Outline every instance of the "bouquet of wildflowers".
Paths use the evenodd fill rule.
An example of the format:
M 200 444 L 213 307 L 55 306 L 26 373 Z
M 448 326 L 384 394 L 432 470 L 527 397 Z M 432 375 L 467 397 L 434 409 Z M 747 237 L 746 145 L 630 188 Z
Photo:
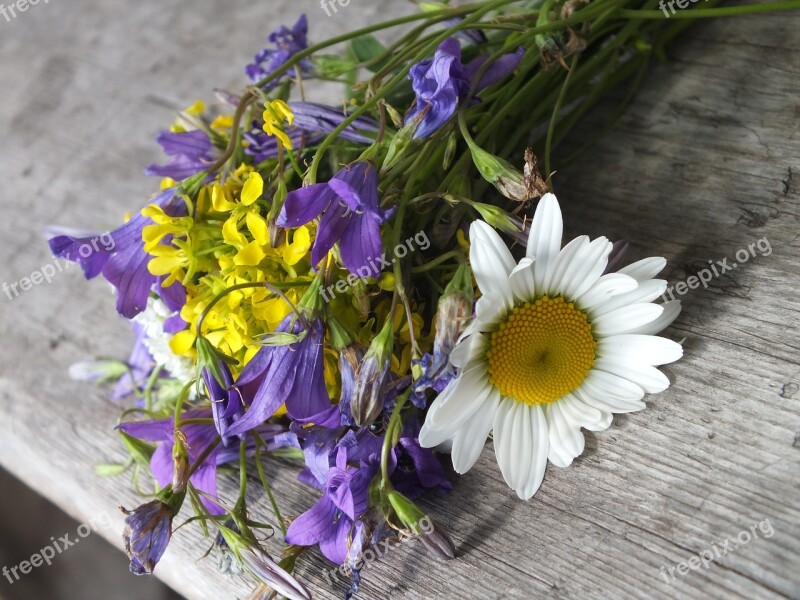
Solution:
M 470 471 L 491 435 L 502 476 L 519 498 L 528 501 L 542 484 L 547 463 L 566 468 L 585 449 L 582 428 L 600 432 L 611 425 L 612 414 L 644 409 L 643 396 L 667 389 L 669 381 L 656 367 L 679 359 L 682 346 L 658 334 L 679 314 L 680 302 L 655 303 L 667 285 L 657 277 L 666 260 L 652 257 L 624 266 L 624 244 L 581 236 L 562 246 L 562 219 L 553 179 L 553 151 L 569 129 L 610 90 L 628 84 L 628 100 L 648 64 L 692 17 L 752 12 L 791 4 L 691 9 L 669 22 L 654 0 L 483 0 L 463 7 L 424 2 L 415 14 L 311 45 L 305 17 L 275 31 L 245 71 L 249 81 L 240 91 L 218 91 L 214 105 L 196 102 L 157 138 L 168 160 L 145 171 L 161 178 L 160 191 L 91 253 L 78 252 L 101 233 L 52 228 L 49 243 L 55 256 L 79 262 L 87 279 L 102 275 L 116 290 L 116 310 L 131 323 L 137 339 L 129 360 L 78 363 L 73 376 L 114 382 L 113 396 L 127 404 L 118 429 L 132 462 L 134 479 L 147 470 L 156 482 L 155 498 L 127 513 L 125 541 L 134 574 L 151 573 L 169 544 L 174 519 L 185 504 L 215 540 L 222 564 L 229 571 L 245 570 L 257 583 L 252 597 L 310 598 L 307 588 L 291 575 L 298 556 L 314 546 L 351 576 L 348 598 L 358 591 L 364 552 L 383 541 L 414 535 L 438 558 L 451 559 L 457 554 L 449 536 L 414 502 L 424 494 L 444 494 L 453 486 L 452 474 Z M 306 513 L 282 515 L 280 491 L 268 483 L 264 461 L 279 461 L 309 487 Z M 239 473 L 239 498 L 230 506 L 217 495 L 217 469 L 225 464 Z M 342 102 L 326 104 L 305 101 L 304 93 L 324 80 L 344 83 Z M 274 514 L 254 514 L 246 500 L 253 464 Z M 257 533 L 266 526 L 278 534 L 269 555 Z M 387 46 L 372 34 L 400 30 Z

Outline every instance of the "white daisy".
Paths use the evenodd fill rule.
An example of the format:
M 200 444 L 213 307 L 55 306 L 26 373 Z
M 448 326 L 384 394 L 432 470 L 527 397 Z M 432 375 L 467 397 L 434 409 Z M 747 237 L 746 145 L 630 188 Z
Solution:
M 664 258 L 645 258 L 614 273 L 604 274 L 612 245 L 605 237 L 591 241 L 583 235 L 561 248 L 562 216 L 556 197 L 549 193 L 541 199 L 532 223 L 526 256 L 517 264 L 500 236 L 487 224 L 478 220 L 470 226 L 470 262 L 482 295 L 476 305 L 475 317 L 450 357 L 460 373 L 433 402 L 420 434 L 420 444 L 430 448 L 451 440 L 454 469 L 463 474 L 474 465 L 492 430 L 496 456 L 505 480 L 521 499 L 530 499 L 540 487 L 548 458 L 555 466 L 566 467 L 585 449 L 582 428 L 598 432 L 610 426 L 612 415 L 644 409 L 643 394 L 656 393 L 668 388 L 669 380 L 654 366 L 672 362 L 683 356 L 680 344 L 654 335 L 669 325 L 680 312 L 680 301 L 653 304 L 666 288 L 666 281 L 652 278 L 667 264 Z

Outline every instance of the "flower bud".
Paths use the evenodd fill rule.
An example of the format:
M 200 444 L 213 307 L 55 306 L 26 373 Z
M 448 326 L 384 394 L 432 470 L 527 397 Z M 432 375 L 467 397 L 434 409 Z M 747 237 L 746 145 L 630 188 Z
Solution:
M 472 315 L 474 291 L 471 280 L 471 271 L 466 265 L 462 263 L 447 286 L 444 294 L 439 301 L 436 319 L 434 348 L 439 352 L 445 355 L 449 355 Z
M 476 209 L 486 222 L 495 228 L 507 233 L 514 235 L 520 231 L 512 216 L 506 211 L 496 206 L 478 202 L 472 202 L 471 205 Z
M 430 553 L 437 558 L 441 560 L 451 560 L 455 558 L 455 546 L 452 540 L 443 528 L 437 523 L 430 520 L 427 516 L 422 520 L 427 521 L 421 527 L 422 531 L 420 535 L 420 539 Z
M 185 438 L 181 431 L 176 429 L 175 434 L 175 442 L 173 446 L 172 456 L 174 465 L 172 481 L 172 488 L 175 493 L 179 493 L 185 490 L 189 477 L 189 456 L 185 444 Z
M 78 381 L 98 383 L 102 383 L 116 379 L 128 372 L 128 368 L 126 364 L 120 361 L 114 360 L 98 360 L 96 361 L 83 361 L 72 364 L 69 368 L 69 375 L 71 379 Z
M 369 426 L 383 411 L 384 387 L 387 380 L 393 347 L 393 329 L 391 321 L 389 318 L 380 333 L 375 337 L 360 364 L 356 373 L 351 408 L 351 413 L 357 427 Z

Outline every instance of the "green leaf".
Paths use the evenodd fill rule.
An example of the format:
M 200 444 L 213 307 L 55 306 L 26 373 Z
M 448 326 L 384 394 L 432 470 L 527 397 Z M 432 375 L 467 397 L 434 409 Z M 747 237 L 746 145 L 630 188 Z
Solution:
M 120 431 L 119 433 L 132 458 L 136 463 L 149 468 L 152 455 L 155 447 L 145 442 Z
M 386 48 L 372 35 L 365 35 L 351 40 L 350 47 L 353 55 L 357 62 L 362 63 L 373 60 L 386 52 Z M 369 65 L 368 69 L 373 72 L 377 72 L 388 63 L 389 57 L 377 63 Z

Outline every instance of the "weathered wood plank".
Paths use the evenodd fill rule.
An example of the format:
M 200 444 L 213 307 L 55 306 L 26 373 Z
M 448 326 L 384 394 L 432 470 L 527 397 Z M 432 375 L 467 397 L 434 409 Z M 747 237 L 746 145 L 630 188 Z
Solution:
M 686 309 L 668 335 L 685 341 L 686 359 L 666 369 L 675 386 L 650 400 L 646 412 L 617 417 L 611 430 L 587 436 L 587 451 L 570 469 L 550 469 L 542 489 L 530 503 L 520 503 L 503 483 L 489 445 L 477 467 L 447 496 L 427 500 L 432 513 L 451 530 L 460 552 L 458 562 L 435 563 L 413 542 L 366 570 L 362 597 L 443 598 L 800 598 L 800 543 L 798 310 L 800 161 L 800 14 L 750 17 L 705 23 L 690 29 L 672 53 L 672 63 L 654 67 L 635 101 L 609 135 L 576 163 L 560 171 L 555 180 L 565 210 L 568 235 L 587 233 L 631 240 L 633 257 L 662 253 L 670 259 L 667 275 L 674 284 L 711 260 L 735 260 L 736 251 L 766 236 L 772 249 L 683 297 Z M 0 96 L 0 177 L 5 214 L 0 239 L 0 280 L 15 281 L 49 261 L 39 232 L 45 223 L 110 225 L 149 194 L 154 183 L 136 175 L 158 156 L 150 137 L 172 117 L 162 102 L 183 104 L 219 85 L 240 82 L 230 64 L 245 63 L 268 30 L 306 10 L 316 37 L 409 10 L 402 3 L 356 1 L 329 19 L 313 0 L 267 5 L 248 1 L 103 4 L 83 1 L 36 6 L 9 24 L 0 21 L 0 75 L 5 93 Z M 123 456 L 112 430 L 118 411 L 97 392 L 66 380 L 66 365 L 89 354 L 125 356 L 129 340 L 103 283 L 85 284 L 74 269 L 12 301 L 0 301 L 0 463 L 80 520 L 138 502 L 126 481 L 95 478 L 91 465 Z M 195 562 L 208 545 L 188 527 L 176 537 L 157 573 L 190 600 L 246 595 L 248 586 L 217 574 L 211 561 Z M 667 585 L 659 572 L 767 519 L 774 531 Z M 285 469 L 272 469 L 285 513 L 298 514 L 314 500 Z M 301 561 L 300 573 L 319 598 L 338 597 L 342 584 L 331 590 L 322 573 L 325 562 L 317 554 Z M 120 515 L 116 528 L 102 532 L 119 545 Z M 584 124 L 574 139 L 584 137 L 601 118 Z

